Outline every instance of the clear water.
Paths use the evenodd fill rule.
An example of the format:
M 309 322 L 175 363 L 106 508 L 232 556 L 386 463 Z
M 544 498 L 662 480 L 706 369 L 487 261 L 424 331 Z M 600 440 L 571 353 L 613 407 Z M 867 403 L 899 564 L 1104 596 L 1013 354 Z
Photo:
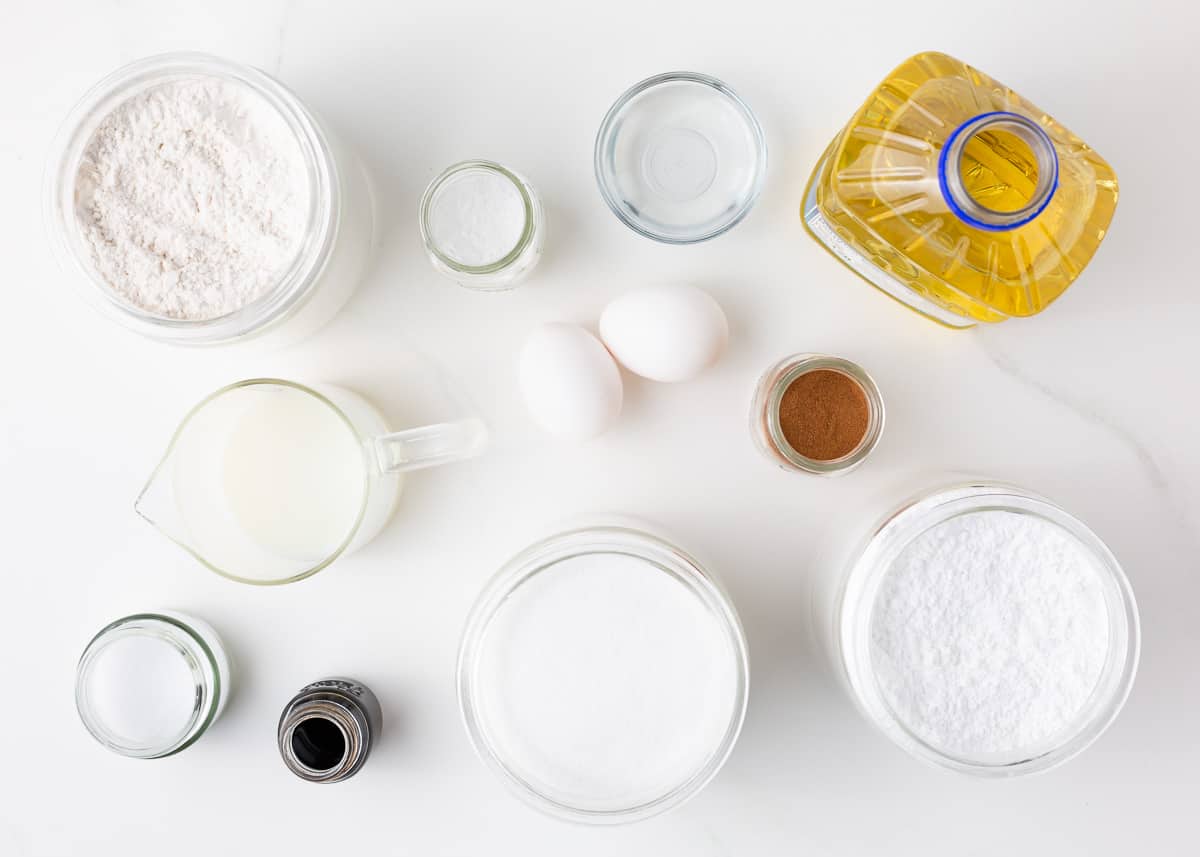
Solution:
M 690 241 L 710 237 L 734 224 L 757 197 L 762 175 L 764 152 L 755 121 L 735 99 L 703 82 L 677 79 L 652 86 L 633 96 L 619 111 L 600 144 L 600 176 L 621 216 L 635 228 L 667 241 Z

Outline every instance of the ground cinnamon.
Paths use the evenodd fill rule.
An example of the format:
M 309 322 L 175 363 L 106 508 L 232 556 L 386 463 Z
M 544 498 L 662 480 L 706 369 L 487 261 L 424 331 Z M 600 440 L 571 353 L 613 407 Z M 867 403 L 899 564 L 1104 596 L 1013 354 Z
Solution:
M 785 440 L 800 456 L 817 461 L 829 461 L 845 457 L 857 448 L 868 431 L 870 414 L 867 396 L 861 385 L 849 375 L 829 369 L 817 369 L 798 376 L 782 394 L 779 409 L 779 425 Z

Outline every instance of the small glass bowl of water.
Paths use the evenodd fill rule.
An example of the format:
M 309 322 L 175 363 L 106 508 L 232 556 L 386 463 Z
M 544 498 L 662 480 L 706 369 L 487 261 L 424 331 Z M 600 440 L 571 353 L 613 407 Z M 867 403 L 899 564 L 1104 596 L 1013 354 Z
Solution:
M 630 228 L 646 237 L 672 244 L 696 243 L 720 235 L 741 221 L 755 204 L 764 183 L 768 151 L 763 131 L 749 106 L 723 82 L 706 75 L 682 71 L 657 75 L 635 85 L 617 100 L 601 123 L 595 146 L 595 171 L 600 191 L 611 210 Z

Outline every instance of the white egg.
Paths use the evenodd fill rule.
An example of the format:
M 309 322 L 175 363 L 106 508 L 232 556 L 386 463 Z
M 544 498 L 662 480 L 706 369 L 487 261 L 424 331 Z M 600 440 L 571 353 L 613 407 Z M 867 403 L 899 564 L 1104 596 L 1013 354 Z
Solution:
M 541 326 L 526 339 L 519 356 L 519 384 L 529 411 L 535 422 L 548 432 L 573 439 L 585 439 L 600 434 L 615 421 L 621 410 L 623 391 L 619 369 L 610 354 L 596 337 L 579 325 L 555 323 Z
M 728 324 L 724 311 L 710 295 L 694 286 L 670 285 L 644 288 L 630 292 L 612 301 L 604 310 L 599 323 L 600 336 L 612 355 L 629 370 L 648 379 L 665 382 L 676 382 L 691 379 L 718 359 L 728 342 Z

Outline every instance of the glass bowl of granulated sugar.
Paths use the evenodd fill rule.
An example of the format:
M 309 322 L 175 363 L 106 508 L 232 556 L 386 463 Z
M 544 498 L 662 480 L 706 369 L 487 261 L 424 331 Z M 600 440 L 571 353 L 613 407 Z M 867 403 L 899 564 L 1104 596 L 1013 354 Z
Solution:
M 464 630 L 458 664 L 459 701 L 468 734 L 480 758 L 523 800 L 554 817 L 588 824 L 609 825 L 638 821 L 682 805 L 713 779 L 732 750 L 743 722 L 748 694 L 749 661 L 745 638 L 732 603 L 711 574 L 680 549 L 645 532 L 619 527 L 592 527 L 559 534 L 531 546 L 505 565 L 481 592 Z
M 371 234 L 370 192 L 358 163 L 291 91 L 261 71 L 206 55 L 176 53 L 144 59 L 116 71 L 91 89 L 65 120 L 47 170 L 47 217 L 59 256 L 87 301 L 112 319 L 148 337 L 177 344 L 221 344 L 258 337 L 293 341 L 329 320 L 351 294 L 366 264 Z
M 860 710 L 890 739 L 916 757 L 966 774 L 1003 777 L 1044 771 L 1070 759 L 1094 742 L 1118 715 L 1130 691 L 1137 667 L 1140 639 L 1138 615 L 1131 587 L 1114 555 L 1086 525 L 1050 501 L 1012 486 L 981 482 L 928 493 L 893 512 L 872 535 L 849 568 L 834 616 L 834 641 L 841 674 Z

